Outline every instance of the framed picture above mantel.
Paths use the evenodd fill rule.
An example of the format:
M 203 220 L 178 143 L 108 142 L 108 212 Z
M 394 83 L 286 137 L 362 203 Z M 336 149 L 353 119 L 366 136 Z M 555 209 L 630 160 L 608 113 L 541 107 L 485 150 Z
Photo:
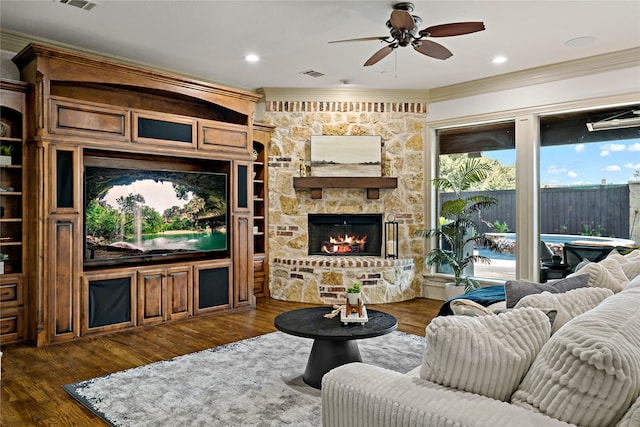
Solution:
M 312 135 L 310 147 L 310 177 L 382 177 L 382 146 L 381 135 L 361 135 L 355 136 L 333 135 Z

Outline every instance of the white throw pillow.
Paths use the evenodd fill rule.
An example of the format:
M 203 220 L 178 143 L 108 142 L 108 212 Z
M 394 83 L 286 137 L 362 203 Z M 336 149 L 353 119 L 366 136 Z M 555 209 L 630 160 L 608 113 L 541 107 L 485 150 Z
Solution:
M 640 276 L 640 257 L 636 260 L 631 260 L 626 263 L 620 265 L 622 269 L 628 279 L 631 280 L 639 276 Z
M 420 375 L 423 379 L 456 389 L 467 391 L 503 401 L 508 401 L 512 393 L 518 386 L 538 352 L 549 338 L 551 328 L 548 318 L 542 311 L 531 308 L 507 311 L 499 315 L 472 317 L 466 316 L 443 316 L 434 318 L 426 329 L 426 343 Z
M 620 254 L 615 248 L 607 257 L 606 259 L 611 259 L 617 261 L 620 265 L 620 266 L 628 280 L 631 280 L 640 275 L 640 251 L 635 250 L 625 255 Z
M 564 293 L 556 294 L 546 292 L 526 296 L 519 301 L 515 308 L 531 307 L 541 309 L 554 309 L 558 311 L 552 328 L 552 334 L 558 331 L 565 324 L 575 317 L 592 309 L 598 305 L 606 298 L 614 294 L 610 289 L 602 288 L 587 288 L 579 288 L 568 291 Z
M 637 276 L 626 285 L 625 290 L 637 287 L 640 287 L 640 276 Z
M 450 308 L 454 315 L 478 316 L 487 315 L 494 315 L 493 311 L 490 310 L 478 303 L 474 301 L 468 299 L 458 298 L 460 299 L 455 299 L 450 302 Z
M 624 255 L 626 259 L 633 260 L 640 260 L 640 249 L 635 249 L 625 254 Z
M 536 411 L 566 422 L 586 427 L 612 426 L 623 417 L 640 394 L 640 288 L 632 288 L 608 298 L 592 310 L 574 319 L 551 337 L 540 352 L 511 400 L 513 404 Z
M 608 288 L 615 292 L 621 291 L 629 281 L 620 264 L 613 259 L 605 259 L 597 263 L 593 262 L 590 263 L 581 268 L 579 272 L 574 272 L 566 277 L 572 277 L 579 274 L 590 274 L 589 286 L 594 287 Z

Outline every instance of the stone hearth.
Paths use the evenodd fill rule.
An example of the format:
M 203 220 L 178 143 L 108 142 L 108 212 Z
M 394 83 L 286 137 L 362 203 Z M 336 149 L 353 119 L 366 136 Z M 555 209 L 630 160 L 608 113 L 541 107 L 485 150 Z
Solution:
M 416 294 L 412 286 L 415 275 L 414 259 L 385 259 L 380 257 L 340 256 L 309 256 L 300 258 L 275 258 L 270 265 L 272 277 L 271 290 L 272 298 L 294 301 L 323 304 L 335 304 L 344 302 L 347 287 L 358 281 L 362 284 L 362 296 L 365 304 L 375 304 L 401 301 L 414 298 Z

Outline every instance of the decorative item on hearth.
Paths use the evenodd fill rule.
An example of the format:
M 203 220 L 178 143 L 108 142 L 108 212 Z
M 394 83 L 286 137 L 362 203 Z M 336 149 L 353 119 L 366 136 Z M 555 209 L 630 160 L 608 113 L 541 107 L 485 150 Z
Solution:
M 389 214 L 385 223 L 385 258 L 389 258 L 398 259 L 398 223 L 396 220 L 395 215 Z

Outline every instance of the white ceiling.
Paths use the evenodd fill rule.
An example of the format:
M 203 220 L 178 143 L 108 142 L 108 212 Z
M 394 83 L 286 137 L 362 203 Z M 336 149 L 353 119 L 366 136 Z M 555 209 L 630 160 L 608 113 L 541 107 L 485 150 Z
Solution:
M 435 39 L 453 52 L 454 56 L 444 61 L 421 55 L 410 47 L 400 48 L 373 66 L 364 68 L 362 64 L 383 45 L 378 41 L 329 44 L 332 40 L 388 35 L 386 24 L 395 1 L 175 1 L 99 0 L 98 5 L 89 11 L 61 4 L 56 0 L 34 1 L 0 0 L 0 21 L 2 29 L 26 34 L 177 72 L 201 79 L 247 89 L 268 87 L 307 88 L 334 88 L 342 86 L 341 80 L 348 80 L 357 88 L 398 89 L 429 89 L 640 46 L 640 0 L 558 1 L 414 1 L 414 14 L 424 19 L 421 28 L 444 23 L 466 21 L 484 21 L 486 31 L 461 36 Z M 565 44 L 568 40 L 587 36 L 596 38 L 591 44 L 571 47 Z M 250 64 L 243 59 L 248 52 L 260 55 L 261 61 Z M 496 65 L 490 61 L 499 54 L 508 57 L 507 63 Z M 301 73 L 310 70 L 324 73 L 322 77 L 310 77 Z

